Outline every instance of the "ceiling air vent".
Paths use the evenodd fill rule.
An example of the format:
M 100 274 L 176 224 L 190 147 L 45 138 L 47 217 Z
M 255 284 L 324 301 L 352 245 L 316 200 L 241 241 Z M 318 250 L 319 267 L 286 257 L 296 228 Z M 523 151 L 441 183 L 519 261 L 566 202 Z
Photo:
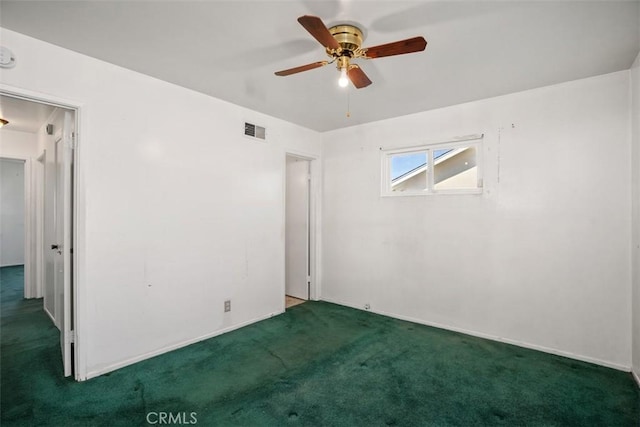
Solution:
M 246 122 L 245 123 L 244 133 L 246 137 L 247 136 L 264 140 L 266 139 L 266 130 L 264 127 L 258 126 L 257 125 Z

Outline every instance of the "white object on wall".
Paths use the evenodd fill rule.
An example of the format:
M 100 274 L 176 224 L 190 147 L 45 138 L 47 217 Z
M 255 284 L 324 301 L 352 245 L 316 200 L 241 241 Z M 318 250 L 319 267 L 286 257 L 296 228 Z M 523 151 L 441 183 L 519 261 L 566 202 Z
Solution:
M 0 45 L 0 68 L 13 68 L 16 64 L 16 60 L 14 55 L 12 51 L 6 47 Z

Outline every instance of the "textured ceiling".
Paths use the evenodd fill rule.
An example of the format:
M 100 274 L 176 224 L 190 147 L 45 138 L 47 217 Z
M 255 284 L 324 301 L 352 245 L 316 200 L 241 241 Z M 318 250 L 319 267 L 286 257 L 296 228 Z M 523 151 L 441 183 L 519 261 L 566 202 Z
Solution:
M 640 50 L 640 1 L 555 2 L 425 1 L 236 1 L 1 1 L 0 23 L 3 27 L 313 129 L 324 131 L 611 72 L 628 69 Z M 342 89 L 337 86 L 338 72 L 330 66 L 286 77 L 274 76 L 275 71 L 325 59 L 324 50 L 295 20 L 304 13 L 319 16 L 328 25 L 344 22 L 356 23 L 366 32 L 365 47 L 421 35 L 429 41 L 425 52 L 358 62 L 374 83 L 365 89 Z M 351 118 L 345 117 L 349 105 Z

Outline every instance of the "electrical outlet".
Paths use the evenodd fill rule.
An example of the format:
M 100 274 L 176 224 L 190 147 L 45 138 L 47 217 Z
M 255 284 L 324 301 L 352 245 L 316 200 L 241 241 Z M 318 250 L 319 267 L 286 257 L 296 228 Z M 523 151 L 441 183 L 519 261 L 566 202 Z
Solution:
M 224 305 L 224 312 L 230 312 L 231 310 L 231 300 L 225 300 Z

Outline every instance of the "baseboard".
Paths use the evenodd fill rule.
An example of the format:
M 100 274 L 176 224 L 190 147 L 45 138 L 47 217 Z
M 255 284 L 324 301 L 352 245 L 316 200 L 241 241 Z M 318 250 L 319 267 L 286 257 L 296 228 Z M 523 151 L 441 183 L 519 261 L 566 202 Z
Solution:
M 635 379 L 636 383 L 640 389 L 640 376 L 636 371 L 632 370 L 631 372 L 634 379 Z
M 55 319 L 51 313 L 44 307 L 44 302 L 43 305 L 43 310 L 48 316 L 51 320 L 53 324 L 57 327 L 57 325 Z
M 11 267 L 23 266 L 26 264 L 22 263 L 17 263 L 19 264 L 12 264 L 0 265 L 0 268 Z
M 137 356 L 101 368 L 87 373 L 86 377 L 81 379 L 81 381 L 88 380 L 139 362 L 183 347 L 221 335 L 232 331 L 270 318 L 285 312 L 284 311 L 273 312 L 263 316 L 225 328 L 216 331 L 209 334 L 204 335 L 175 344 Z
M 476 331 L 424 320 L 398 314 L 375 310 L 365 310 L 377 314 L 410 322 L 424 325 L 477 337 L 508 344 L 530 349 L 594 364 L 626 372 L 631 372 L 631 366 L 622 365 L 561 350 L 497 336 Z M 325 298 L 322 299 L 324 301 L 361 310 L 364 310 L 361 306 L 356 306 L 352 304 Z

